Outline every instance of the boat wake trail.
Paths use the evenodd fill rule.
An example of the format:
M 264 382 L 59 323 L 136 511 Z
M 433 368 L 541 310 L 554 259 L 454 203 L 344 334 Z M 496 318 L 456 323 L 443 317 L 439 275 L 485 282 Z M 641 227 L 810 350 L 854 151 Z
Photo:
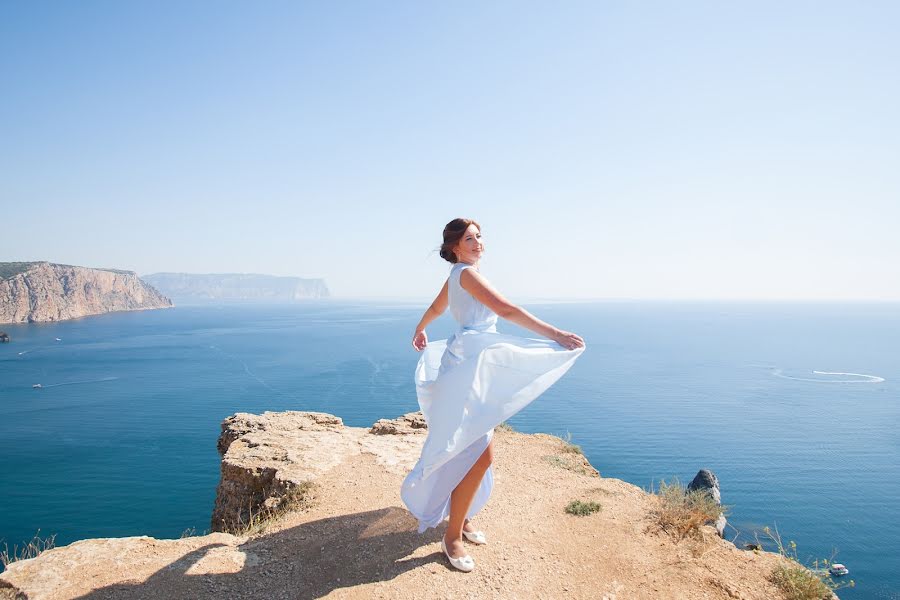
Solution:
M 291 396 L 273 387 L 251 370 L 245 361 L 238 357 L 223 351 L 218 346 L 211 345 L 210 348 L 231 360 L 236 362 L 241 365 L 245 374 L 271 392 L 290 398 Z
M 844 372 L 812 371 L 813 375 L 834 376 L 843 376 L 839 379 L 835 379 L 826 377 L 819 378 L 803 377 L 798 377 L 784 374 L 782 370 L 777 368 L 772 370 L 772 374 L 777 377 L 798 381 L 821 383 L 880 383 L 886 380 L 881 377 L 873 375 Z
M 61 383 L 44 385 L 41 387 L 45 388 L 58 387 L 60 386 L 75 385 L 93 383 L 104 382 L 108 381 L 117 380 L 119 377 L 105 377 L 105 378 L 89 380 L 69 382 L 65 382 Z

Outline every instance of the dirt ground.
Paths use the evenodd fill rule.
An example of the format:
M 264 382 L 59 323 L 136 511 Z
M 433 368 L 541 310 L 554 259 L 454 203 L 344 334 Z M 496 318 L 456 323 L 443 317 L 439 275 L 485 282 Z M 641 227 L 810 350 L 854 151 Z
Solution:
M 350 457 L 317 479 L 311 509 L 284 515 L 259 534 L 243 538 L 220 534 L 171 541 L 124 537 L 122 549 L 111 548 L 114 558 L 102 557 L 66 575 L 66 585 L 29 594 L 28 598 L 210 598 L 294 599 L 299 598 L 381 598 L 404 599 L 443 598 L 574 598 L 618 600 L 635 599 L 773 599 L 781 596 L 766 579 L 777 557 L 739 550 L 707 528 L 702 539 L 676 542 L 653 528 L 652 510 L 657 499 L 630 483 L 594 476 L 580 467 L 581 456 L 565 453 L 563 441 L 548 435 L 498 431 L 495 440 L 495 488 L 490 502 L 472 521 L 487 534 L 487 546 L 466 545 L 476 562 L 476 571 L 467 574 L 452 569 L 439 548 L 443 526 L 418 535 L 416 522 L 403 507 L 399 494 L 402 475 L 379 464 L 373 455 L 364 453 Z M 599 501 L 603 508 L 586 517 L 565 514 L 564 506 L 575 499 Z M 85 545 L 85 552 L 99 552 Z

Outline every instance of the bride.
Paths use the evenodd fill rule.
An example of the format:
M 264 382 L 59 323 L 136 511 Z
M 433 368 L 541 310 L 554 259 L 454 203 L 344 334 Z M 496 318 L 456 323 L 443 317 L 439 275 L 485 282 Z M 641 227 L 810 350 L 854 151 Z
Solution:
M 428 425 L 428 434 L 419 460 L 402 484 L 401 496 L 408 509 L 419 521 L 420 533 L 450 517 L 441 545 L 452 566 L 466 572 L 474 570 L 474 559 L 466 553 L 462 538 L 479 545 L 487 543 L 486 536 L 468 521 L 486 504 L 492 489 L 493 429 L 529 404 L 570 368 L 586 346 L 581 336 L 554 327 L 505 299 L 481 273 L 478 266 L 484 250 L 480 225 L 473 220 L 458 218 L 445 225 L 440 256 L 452 264 L 449 277 L 415 329 L 412 344 L 418 352 L 425 350 L 418 363 L 415 375 L 418 401 Z M 448 308 L 460 327 L 449 339 L 429 343 L 424 329 Z M 547 338 L 542 340 L 497 333 L 498 316 Z

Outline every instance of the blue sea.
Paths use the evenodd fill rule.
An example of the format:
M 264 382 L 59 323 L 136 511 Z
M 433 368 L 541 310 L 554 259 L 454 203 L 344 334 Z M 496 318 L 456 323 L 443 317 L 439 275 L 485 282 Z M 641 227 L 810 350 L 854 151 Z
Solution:
M 900 597 L 900 305 L 888 303 L 597 302 L 529 305 L 540 318 L 583 335 L 589 346 L 569 374 L 510 422 L 519 431 L 570 435 L 604 476 L 619 478 L 648 489 L 676 476 L 687 483 L 701 467 L 713 470 L 720 479 L 724 504 L 732 506 L 728 534 L 740 543 L 765 525 L 777 526 L 785 540 L 796 540 L 800 559 L 835 556 L 849 567 L 858 587 L 839 592 L 844 599 Z M 211 305 L 105 315 L 52 324 L 4 325 L 13 342 L 0 345 L 0 547 L 55 533 L 57 546 L 88 537 L 141 535 L 178 538 L 186 529 L 202 533 L 208 527 L 220 470 L 216 444 L 222 419 L 236 412 L 307 410 L 332 412 L 349 425 L 362 426 L 417 409 L 412 377 L 418 356 L 409 342 L 424 305 L 335 301 L 285 305 Z M 447 315 L 428 329 L 431 340 L 446 337 L 455 327 Z

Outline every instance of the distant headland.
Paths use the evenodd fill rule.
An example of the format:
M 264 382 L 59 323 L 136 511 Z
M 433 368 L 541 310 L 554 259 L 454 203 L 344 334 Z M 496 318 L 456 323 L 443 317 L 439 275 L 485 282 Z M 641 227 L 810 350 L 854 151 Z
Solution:
M 45 261 L 28 262 L 0 262 L 0 323 L 52 322 L 111 312 L 141 310 L 172 307 L 172 301 L 151 286 L 143 282 L 134 271 L 105 268 L 92 268 L 52 263 Z
M 325 298 L 331 297 L 325 279 L 309 279 L 259 274 L 199 274 L 177 273 L 156 273 L 143 276 L 143 280 L 173 299 L 177 302 L 219 300 L 245 300 L 290 301 Z

